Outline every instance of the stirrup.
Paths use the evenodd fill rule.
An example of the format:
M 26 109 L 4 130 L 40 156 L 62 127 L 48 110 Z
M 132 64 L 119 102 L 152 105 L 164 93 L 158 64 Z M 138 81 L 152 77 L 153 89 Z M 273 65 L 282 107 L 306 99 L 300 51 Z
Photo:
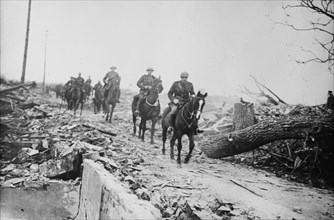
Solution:
M 134 113 L 138 115 L 139 114 L 139 110 L 137 108 Z

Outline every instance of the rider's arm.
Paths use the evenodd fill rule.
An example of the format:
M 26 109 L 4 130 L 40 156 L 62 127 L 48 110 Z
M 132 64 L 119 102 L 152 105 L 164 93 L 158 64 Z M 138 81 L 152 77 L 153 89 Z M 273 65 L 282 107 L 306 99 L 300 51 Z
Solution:
M 192 83 L 190 83 L 189 87 L 190 85 L 189 90 L 189 94 L 191 95 L 195 95 L 194 88 Z
M 104 76 L 103 81 L 105 84 L 106 82 L 107 77 L 108 79 L 108 73 Z
M 144 89 L 145 85 L 144 87 L 143 82 L 144 76 L 143 76 L 138 80 L 137 85 L 139 88 Z
M 168 93 L 168 99 L 169 97 L 170 101 L 173 101 L 175 99 L 174 94 L 175 89 L 176 85 L 176 83 L 174 82 L 171 87 Z

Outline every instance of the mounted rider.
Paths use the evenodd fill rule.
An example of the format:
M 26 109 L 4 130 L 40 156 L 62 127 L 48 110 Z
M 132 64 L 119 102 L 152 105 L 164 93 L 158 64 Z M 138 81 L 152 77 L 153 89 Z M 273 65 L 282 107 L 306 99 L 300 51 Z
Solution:
M 103 87 L 100 80 L 99 79 L 98 83 L 95 84 L 93 88 L 94 92 L 95 91 L 93 99 L 93 103 L 96 104 L 102 102 L 103 98 L 102 96 L 103 94 Z
M 81 72 L 79 72 L 75 82 L 76 84 L 77 85 L 78 85 L 82 93 L 85 97 L 86 92 L 85 87 L 85 81 L 83 77 L 80 76 L 82 75 Z
M 70 93 L 71 93 L 74 88 L 76 79 L 75 77 L 70 77 L 70 80 L 65 84 L 63 89 L 64 93 L 63 96 L 66 98 L 68 98 Z
M 99 79 L 98 83 L 95 84 L 93 88 L 93 90 L 96 90 L 94 91 L 98 90 L 102 90 L 103 87 L 100 80 Z
M 86 84 L 90 86 L 92 82 L 91 77 L 90 79 L 90 75 L 89 78 L 85 81 L 85 85 Z
M 119 75 L 115 70 L 116 69 L 118 69 L 114 66 L 110 67 L 111 71 L 107 72 L 103 79 L 104 84 L 105 83 L 103 88 L 104 90 L 104 97 L 106 98 L 110 89 L 114 86 L 116 86 L 115 90 L 116 92 L 115 98 L 117 103 L 120 103 L 119 99 L 120 97 L 120 83 L 121 79 Z
M 92 86 L 91 85 L 92 81 L 90 77 L 89 75 L 89 77 L 85 82 L 85 86 L 84 84 L 85 88 L 85 89 L 87 97 L 89 97 L 92 90 Z
M 168 93 L 168 98 L 169 98 L 171 102 L 170 101 L 169 105 L 171 109 L 169 119 L 169 125 L 168 132 L 170 133 L 175 125 L 175 120 L 178 108 L 182 105 L 190 100 L 191 96 L 195 96 L 194 88 L 192 83 L 188 81 L 187 80 L 189 76 L 188 72 L 183 72 L 180 74 L 181 80 L 177 81 L 174 82 L 171 87 Z
M 152 85 L 156 77 L 152 75 L 152 72 L 155 70 L 151 67 L 150 67 L 146 69 L 147 73 L 147 74 L 142 75 L 140 79 L 138 80 L 137 85 L 140 89 L 139 94 L 135 95 L 134 99 L 135 98 L 139 97 L 139 99 L 137 103 L 135 113 L 138 114 L 139 114 L 139 107 L 142 102 L 146 97 L 148 95 L 148 91 L 152 88 Z
M 74 88 L 75 80 L 77 80 L 73 77 L 70 77 L 70 80 L 64 85 L 65 89 L 72 89 L 73 86 Z

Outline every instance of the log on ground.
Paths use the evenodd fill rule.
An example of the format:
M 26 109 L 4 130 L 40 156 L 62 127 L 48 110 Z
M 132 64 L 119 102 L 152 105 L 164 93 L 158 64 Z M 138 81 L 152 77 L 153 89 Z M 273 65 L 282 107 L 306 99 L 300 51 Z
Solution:
M 250 151 L 255 149 L 261 146 L 278 140 L 291 139 L 306 139 L 313 137 L 316 141 L 329 136 L 334 136 L 334 115 L 326 116 L 308 116 L 303 116 L 291 117 L 286 117 L 278 119 L 271 119 L 262 121 L 252 126 L 234 132 L 223 134 L 215 135 L 202 142 L 201 147 L 203 152 L 210 158 L 222 158 Z

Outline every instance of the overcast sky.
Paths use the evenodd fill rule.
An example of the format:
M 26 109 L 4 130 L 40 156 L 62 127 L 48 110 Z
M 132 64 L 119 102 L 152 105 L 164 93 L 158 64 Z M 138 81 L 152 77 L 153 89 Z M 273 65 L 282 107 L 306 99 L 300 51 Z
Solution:
M 111 66 L 115 66 L 122 79 L 121 84 L 122 88 L 130 88 L 137 91 L 136 83 L 140 76 L 146 73 L 147 66 L 155 68 L 153 75 L 161 76 L 166 93 L 174 81 L 179 80 L 180 72 L 187 71 L 190 75 L 189 80 L 194 84 L 195 90 L 204 89 L 211 95 L 240 95 L 238 88 L 243 85 L 256 92 L 258 91 L 250 74 L 257 78 L 285 101 L 292 104 L 321 104 L 326 102 L 328 90 L 333 90 L 333 77 L 329 72 L 326 64 L 311 63 L 306 65 L 296 64 L 295 59 L 309 58 L 300 49 L 301 44 L 307 49 L 317 49 L 313 38 L 323 38 L 319 34 L 308 32 L 298 32 L 281 25 L 275 25 L 268 16 L 277 21 L 285 21 L 285 14 L 281 7 L 281 1 L 107 1 L 42 1 L 32 0 L 30 31 L 26 75 L 26 81 L 42 81 L 44 70 L 44 61 L 47 29 L 46 83 L 64 83 L 81 72 L 86 80 L 90 75 L 94 84 L 104 76 Z M 6 1 L 1 0 L 1 74 L 7 78 L 20 80 L 22 69 L 28 6 L 28 0 Z M 294 16 L 296 24 L 303 25 L 311 15 L 305 12 L 297 12 Z

